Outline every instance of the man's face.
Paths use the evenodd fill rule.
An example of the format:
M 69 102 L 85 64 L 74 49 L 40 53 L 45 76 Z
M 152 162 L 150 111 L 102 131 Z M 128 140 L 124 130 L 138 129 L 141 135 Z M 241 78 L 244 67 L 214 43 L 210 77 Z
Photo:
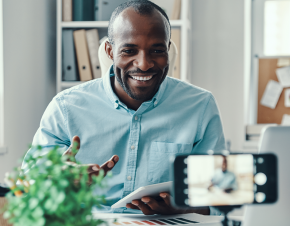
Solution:
M 160 85 L 167 75 L 169 64 L 168 58 L 169 42 L 169 35 L 166 26 L 166 20 L 157 10 L 151 15 L 140 15 L 132 8 L 128 8 L 122 12 L 114 22 L 114 45 L 111 52 L 114 64 L 114 70 L 118 84 L 115 84 L 115 88 L 122 88 L 130 98 L 140 101 L 146 101 L 151 99 L 158 90 Z

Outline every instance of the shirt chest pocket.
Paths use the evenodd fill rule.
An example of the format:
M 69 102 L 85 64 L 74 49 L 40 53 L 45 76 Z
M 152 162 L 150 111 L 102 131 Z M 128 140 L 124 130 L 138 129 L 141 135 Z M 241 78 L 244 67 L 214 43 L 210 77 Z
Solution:
M 170 157 L 175 155 L 176 154 L 190 154 L 192 149 L 192 145 L 190 144 L 167 143 L 165 142 L 153 142 L 151 145 L 149 153 L 148 175 L 148 181 L 155 184 L 155 183 L 159 183 L 166 182 L 170 180 L 170 167 L 173 167 L 170 163 Z

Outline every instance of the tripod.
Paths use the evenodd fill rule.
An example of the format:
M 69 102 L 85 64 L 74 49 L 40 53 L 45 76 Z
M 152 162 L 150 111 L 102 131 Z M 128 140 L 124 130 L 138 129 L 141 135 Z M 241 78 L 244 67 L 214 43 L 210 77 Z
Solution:
M 234 209 L 239 208 L 242 206 L 240 205 L 238 206 L 220 206 L 214 207 L 217 209 L 222 213 L 224 214 L 224 218 L 222 222 L 221 222 L 223 226 L 235 226 L 235 224 L 230 224 L 231 220 L 230 222 L 227 215 L 229 214 L 227 213 L 229 213 L 234 210 Z

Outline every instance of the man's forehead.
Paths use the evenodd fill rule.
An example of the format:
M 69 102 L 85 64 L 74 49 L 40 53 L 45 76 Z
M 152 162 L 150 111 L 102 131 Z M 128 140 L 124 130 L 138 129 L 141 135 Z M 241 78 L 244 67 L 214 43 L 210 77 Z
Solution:
M 122 12 L 116 19 L 113 26 L 114 34 L 114 38 L 115 40 L 119 38 L 123 39 L 124 38 L 128 40 L 137 36 L 144 35 L 152 38 L 152 37 L 156 36 L 160 39 L 165 39 L 165 42 L 169 41 L 169 36 L 168 31 L 167 22 L 163 15 L 156 10 L 155 10 L 149 15 L 142 15 L 137 12 L 131 7 L 129 7 Z

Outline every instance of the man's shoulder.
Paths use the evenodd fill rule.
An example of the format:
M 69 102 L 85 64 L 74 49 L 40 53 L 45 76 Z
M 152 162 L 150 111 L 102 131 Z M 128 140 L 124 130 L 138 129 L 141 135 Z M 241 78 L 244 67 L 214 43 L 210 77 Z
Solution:
M 189 98 L 189 99 L 196 98 L 200 99 L 200 100 L 205 98 L 206 99 L 213 98 L 213 96 L 211 92 L 207 90 L 189 83 L 175 78 L 169 77 L 167 77 L 168 87 L 168 91 L 174 95 L 171 95 L 177 97 L 182 97 L 186 99 Z
M 84 82 L 80 84 L 64 90 L 58 93 L 55 97 L 57 99 L 61 99 L 73 97 L 77 96 L 81 97 L 89 94 L 94 95 L 98 95 L 98 94 L 103 92 L 103 80 L 102 78 L 98 78 L 90 81 Z

